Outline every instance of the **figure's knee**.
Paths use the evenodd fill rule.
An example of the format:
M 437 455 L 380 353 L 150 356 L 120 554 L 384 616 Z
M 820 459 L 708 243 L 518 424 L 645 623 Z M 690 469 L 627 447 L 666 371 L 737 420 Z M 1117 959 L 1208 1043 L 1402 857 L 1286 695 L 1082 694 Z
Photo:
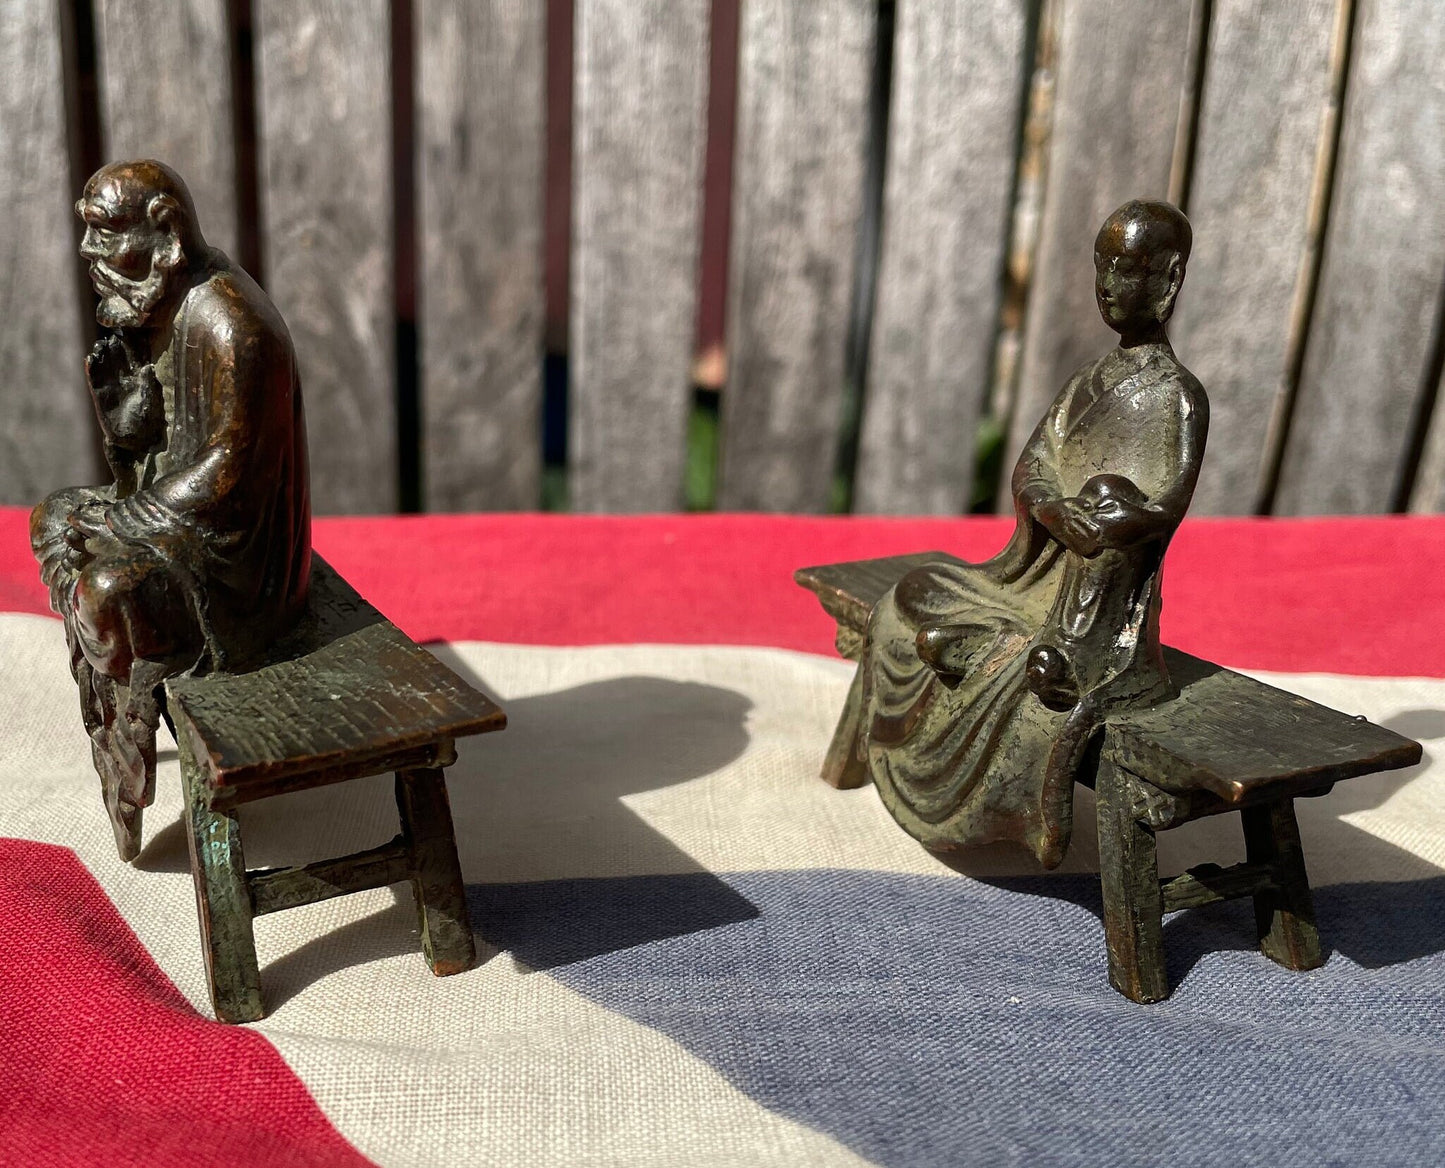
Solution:
M 875 639 L 880 629 L 886 629 L 898 620 L 896 586 L 886 592 L 874 605 L 869 613 L 864 635 L 867 640 Z
M 910 571 L 901 578 L 888 595 L 897 611 L 913 623 L 925 623 L 935 620 L 954 606 L 953 599 L 957 591 L 948 578 L 949 564 L 928 564 Z
M 61 489 L 48 496 L 32 510 L 30 517 L 30 537 L 32 549 L 37 555 L 43 554 L 45 550 L 64 540 L 70 528 L 70 516 L 94 498 L 94 492 L 86 488 L 72 488 Z
M 130 644 L 128 610 L 134 588 L 133 573 L 125 566 L 104 560 L 92 562 L 81 570 L 77 576 L 72 598 L 73 622 L 84 654 L 94 668 L 108 676 L 124 681 L 128 676 L 135 655 Z
M 197 638 L 183 599 L 183 591 L 160 556 L 142 548 L 126 547 L 123 551 L 97 557 L 78 572 L 72 605 L 74 623 L 84 655 L 97 670 L 119 680 L 127 679 L 135 659 L 165 662 L 189 652 Z

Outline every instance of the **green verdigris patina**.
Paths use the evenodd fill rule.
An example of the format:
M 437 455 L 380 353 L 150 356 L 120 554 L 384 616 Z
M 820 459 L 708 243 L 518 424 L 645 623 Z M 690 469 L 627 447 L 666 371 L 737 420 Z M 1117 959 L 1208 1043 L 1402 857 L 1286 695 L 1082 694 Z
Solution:
M 1164 914 L 1221 900 L 1252 897 L 1261 953 L 1289 969 L 1315 969 L 1323 960 L 1293 800 L 1326 793 L 1337 780 L 1418 763 L 1421 745 L 1385 729 L 1160 645 L 1162 559 L 1194 492 L 1208 429 L 1208 403 L 1202 387 L 1173 354 L 1165 334 L 1191 246 L 1188 220 L 1168 204 L 1130 202 L 1108 217 L 1095 242 L 1097 299 L 1104 320 L 1121 335 L 1119 347 L 1072 376 L 1026 445 L 1011 480 L 1016 522 L 1011 542 L 993 559 L 974 565 L 938 551 L 798 569 L 795 580 L 816 594 L 838 626 L 837 649 L 860 662 L 822 770 L 824 780 L 841 789 L 873 782 L 896 821 L 931 849 L 950 849 L 1000 840 L 1022 843 L 1048 868 L 1061 862 L 1071 839 L 1075 781 L 1094 786 L 1103 913 L 1110 984 L 1135 1002 L 1160 1001 L 1170 992 L 1161 931 Z M 1204 816 L 1239 812 L 1247 860 L 1227 869 L 1208 863 L 1161 881 L 1154 834 Z
M 1166 548 L 1189 503 L 1203 458 L 1209 406 L 1202 386 L 1176 358 L 1165 333 L 1189 256 L 1191 233 L 1185 216 L 1167 203 L 1130 202 L 1108 217 L 1096 240 L 1097 297 L 1103 320 L 1120 334 L 1119 347 L 1075 372 L 1035 431 L 1011 477 L 1017 529 L 1003 552 L 982 564 L 935 563 L 910 571 L 873 607 L 856 679 L 831 757 L 843 766 L 864 765 L 896 820 L 922 843 L 939 849 L 1008 839 L 1024 844 L 1049 868 L 1061 862 L 1071 837 L 1073 779 L 1096 731 L 1111 712 L 1160 701 L 1173 691 L 1159 643 L 1160 571 Z

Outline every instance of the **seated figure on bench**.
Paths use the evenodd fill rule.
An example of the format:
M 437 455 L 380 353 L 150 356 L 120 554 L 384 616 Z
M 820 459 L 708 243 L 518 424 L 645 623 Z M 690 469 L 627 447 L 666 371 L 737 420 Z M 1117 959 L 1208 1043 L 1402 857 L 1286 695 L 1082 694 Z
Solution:
M 86 369 L 114 482 L 107 487 L 58 490 L 34 510 L 30 537 L 55 609 L 64 619 L 87 732 L 123 858 L 133 858 L 139 847 L 140 809 L 152 800 L 160 683 L 178 674 L 246 666 L 305 609 L 311 555 L 308 473 L 301 393 L 292 342 L 277 309 L 248 275 L 205 242 L 184 181 L 160 162 L 142 161 L 105 166 L 89 180 L 76 209 L 86 225 L 81 249 L 99 297 L 98 321 L 109 330 L 87 359 Z
M 1164 331 L 1185 273 L 1192 233 L 1184 214 L 1166 203 L 1129 202 L 1107 218 L 1095 242 L 1097 303 L 1106 323 L 1120 335 L 1119 347 L 1075 372 L 1030 438 L 1011 479 L 1017 528 L 1004 551 L 981 565 L 934 564 L 909 572 L 878 602 L 871 615 L 856 678 L 829 757 L 837 785 L 857 785 L 871 776 L 894 817 L 923 843 L 939 849 L 1006 839 L 1024 844 L 1049 868 L 1061 862 L 1071 837 L 1073 781 L 1095 732 L 1109 713 L 1171 695 L 1158 636 L 1161 559 L 1193 493 L 1205 445 L 1209 408 L 1203 388 L 1174 355 Z

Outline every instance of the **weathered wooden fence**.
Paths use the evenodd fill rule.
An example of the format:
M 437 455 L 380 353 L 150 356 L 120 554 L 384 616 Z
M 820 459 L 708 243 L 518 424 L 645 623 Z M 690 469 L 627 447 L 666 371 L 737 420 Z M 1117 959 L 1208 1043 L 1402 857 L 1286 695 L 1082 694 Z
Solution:
M 719 507 L 826 511 L 841 473 L 856 511 L 956 512 L 1014 451 L 1071 368 L 1110 342 L 1093 306 L 1090 249 L 1098 222 L 1125 197 L 1171 197 L 1190 212 L 1197 240 L 1172 337 L 1214 402 L 1210 451 L 1196 501 L 1197 512 L 1366 512 L 1445 509 L 1445 405 L 1438 409 L 1445 317 L 1445 4 L 1432 0 L 477 0 L 0 0 L 0 191 L 9 213 L 0 276 L 0 395 L 6 418 L 0 501 L 31 502 L 53 486 L 96 478 L 95 441 L 79 363 L 93 333 L 71 205 L 87 172 L 106 157 L 161 156 L 188 176 L 209 237 L 258 274 L 289 320 L 303 366 L 319 510 L 534 508 L 541 500 L 544 337 L 566 338 L 566 491 L 578 510 L 672 510 L 682 503 L 699 301 L 726 280 L 726 374 L 720 396 Z M 546 328 L 546 272 L 567 277 L 566 319 Z

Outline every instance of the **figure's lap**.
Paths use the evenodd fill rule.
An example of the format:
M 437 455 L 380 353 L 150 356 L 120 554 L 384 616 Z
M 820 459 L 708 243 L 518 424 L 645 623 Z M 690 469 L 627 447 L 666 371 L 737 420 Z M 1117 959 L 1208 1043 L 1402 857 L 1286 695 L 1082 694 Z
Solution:
M 989 569 L 989 564 L 938 563 L 915 569 L 904 576 L 889 595 L 901 620 L 915 629 L 932 624 L 983 624 L 1001 621 L 1016 621 L 1024 615 L 1024 598 L 1017 584 L 1000 581 Z

